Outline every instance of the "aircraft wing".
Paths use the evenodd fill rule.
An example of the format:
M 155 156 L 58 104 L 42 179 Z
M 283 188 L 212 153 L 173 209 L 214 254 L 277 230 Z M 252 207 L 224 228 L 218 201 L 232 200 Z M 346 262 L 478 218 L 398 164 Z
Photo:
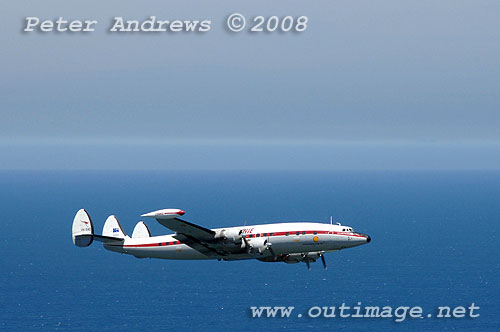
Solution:
M 158 222 L 176 233 L 174 237 L 185 244 L 198 251 L 208 256 L 217 256 L 224 255 L 224 253 L 217 250 L 216 246 L 213 243 L 216 233 L 212 230 L 206 228 L 178 218 L 180 216 L 184 214 L 184 211 L 176 209 L 165 209 L 152 212 L 142 215 L 144 217 L 150 217 L 155 218 Z
M 164 226 L 179 234 L 183 234 L 197 239 L 201 241 L 209 241 L 214 239 L 215 232 L 213 231 L 178 218 L 174 218 L 172 219 L 157 219 L 158 222 Z
M 181 233 L 177 233 L 173 237 L 192 248 L 208 256 L 223 256 L 226 254 L 218 250 L 212 243 L 208 243 L 204 241 L 200 241 L 199 239 Z

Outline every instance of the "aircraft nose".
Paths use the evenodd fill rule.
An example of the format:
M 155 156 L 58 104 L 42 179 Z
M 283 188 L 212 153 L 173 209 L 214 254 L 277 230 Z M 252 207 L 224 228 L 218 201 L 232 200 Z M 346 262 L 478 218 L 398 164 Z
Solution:
M 359 235 L 363 238 L 365 238 L 366 242 L 366 243 L 370 243 L 371 241 L 371 237 L 369 235 L 362 233 L 356 233 Z

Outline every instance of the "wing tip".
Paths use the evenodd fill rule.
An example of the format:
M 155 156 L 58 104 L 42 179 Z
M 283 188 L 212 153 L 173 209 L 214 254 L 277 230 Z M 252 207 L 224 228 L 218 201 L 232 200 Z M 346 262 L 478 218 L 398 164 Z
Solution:
M 168 209 L 163 209 L 154 211 L 147 213 L 141 215 L 141 217 L 147 217 L 159 219 L 172 219 L 185 214 L 185 211 L 180 209 L 174 209 L 170 208 Z

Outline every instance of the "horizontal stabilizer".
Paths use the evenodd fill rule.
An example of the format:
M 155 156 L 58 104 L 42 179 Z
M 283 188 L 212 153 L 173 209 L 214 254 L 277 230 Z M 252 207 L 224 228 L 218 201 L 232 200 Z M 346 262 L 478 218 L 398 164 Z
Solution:
M 124 241 L 124 238 L 114 237 L 98 235 L 93 235 L 94 240 L 106 243 L 112 241 Z
M 95 235 L 78 235 L 74 237 L 74 241 L 75 245 L 82 247 L 85 247 L 91 244 L 94 240 L 105 243 L 118 241 L 119 242 L 124 241 L 124 239 L 122 238 L 112 237 L 97 235 L 93 234 Z
M 124 241 L 126 235 L 123 231 L 116 217 L 112 216 L 109 217 L 104 226 L 103 235 L 98 235 L 94 234 L 94 227 L 90 217 L 86 210 L 80 209 L 75 216 L 72 227 L 72 240 L 75 245 L 81 247 L 88 247 L 94 240 L 105 243 L 112 242 L 117 242 Z

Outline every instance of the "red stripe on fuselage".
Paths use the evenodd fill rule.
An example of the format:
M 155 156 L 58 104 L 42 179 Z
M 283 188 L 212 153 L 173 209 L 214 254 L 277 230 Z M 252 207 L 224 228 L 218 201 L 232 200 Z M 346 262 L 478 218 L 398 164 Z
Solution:
M 358 234 L 345 232 L 327 231 L 299 231 L 299 234 L 297 234 L 297 231 L 289 231 L 287 232 L 272 232 L 265 233 L 246 234 L 245 235 L 246 238 L 256 238 L 256 235 L 259 234 L 259 237 L 287 236 L 288 233 L 288 236 L 313 235 L 326 234 L 339 235 L 346 236 L 359 237 L 364 238 L 364 236 Z M 179 241 L 168 241 L 170 242 L 165 242 L 145 244 L 127 245 L 123 245 L 123 247 L 159 247 L 184 244 Z M 274 235 L 268 235 L 272 233 Z M 305 234 L 302 233 L 305 232 Z

